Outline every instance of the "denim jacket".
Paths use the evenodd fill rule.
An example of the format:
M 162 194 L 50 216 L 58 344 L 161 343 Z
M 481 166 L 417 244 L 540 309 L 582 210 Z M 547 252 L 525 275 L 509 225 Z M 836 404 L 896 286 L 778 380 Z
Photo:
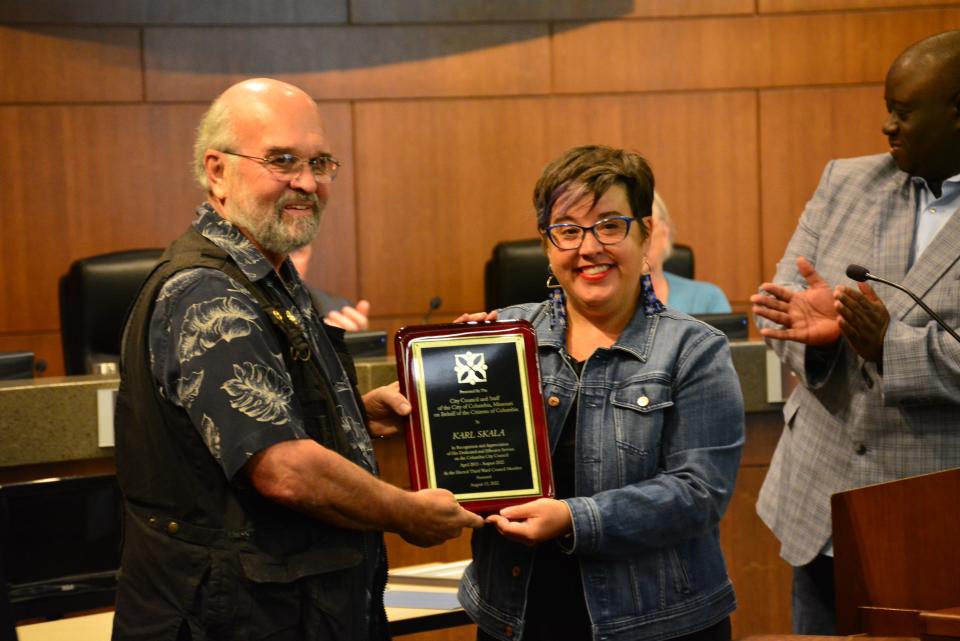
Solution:
M 718 525 L 732 495 L 744 439 L 743 400 L 725 335 L 711 327 L 671 308 L 646 316 L 641 305 L 613 347 L 598 349 L 584 364 L 579 380 L 564 349 L 564 329 L 550 327 L 547 303 L 517 305 L 500 311 L 500 319 L 527 318 L 534 326 L 538 339 L 540 372 L 552 449 L 556 446 L 562 427 L 579 394 L 576 440 L 576 497 L 565 499 L 572 513 L 573 533 L 554 543 L 578 558 L 595 641 L 662 640 L 704 629 L 734 611 L 736 602 L 720 547 Z M 522 641 L 527 587 L 536 550 L 503 538 L 491 525 L 473 533 L 473 561 L 466 571 L 457 596 L 464 608 L 482 629 L 498 639 Z

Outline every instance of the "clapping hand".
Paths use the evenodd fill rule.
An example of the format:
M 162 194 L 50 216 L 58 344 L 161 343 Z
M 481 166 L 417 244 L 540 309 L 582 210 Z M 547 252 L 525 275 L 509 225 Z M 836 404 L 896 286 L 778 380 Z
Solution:
M 835 342 L 840 336 L 841 332 L 833 290 L 822 278 L 805 258 L 799 257 L 797 261 L 798 270 L 807 282 L 808 289 L 796 291 L 771 283 L 764 283 L 760 286 L 767 294 L 755 294 L 750 297 L 753 313 L 780 325 L 781 328 L 761 328 L 761 334 L 765 337 L 799 342 L 809 345 L 827 345 Z

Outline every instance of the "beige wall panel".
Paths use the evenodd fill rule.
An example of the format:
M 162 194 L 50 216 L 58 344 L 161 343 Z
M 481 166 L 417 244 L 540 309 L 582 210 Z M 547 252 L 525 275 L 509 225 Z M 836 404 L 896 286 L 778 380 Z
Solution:
M 352 22 L 359 23 L 452 22 L 591 19 L 601 18 L 686 16 L 754 13 L 754 0 L 543 0 L 520 2 L 513 0 L 461 0 L 457 2 L 437 2 L 433 0 L 350 0 Z
M 0 26 L 0 103 L 45 102 L 139 101 L 142 95 L 139 30 L 130 28 L 76 28 L 56 29 L 16 28 Z
M 4 0 L 0 5 L 0 22 L 16 23 L 99 24 L 254 24 L 289 23 L 301 25 L 305 23 L 346 23 L 347 0 L 205 0 L 201 3 L 194 0 L 85 0 L 81 2 L 74 0 Z
M 825 164 L 829 159 L 884 152 L 889 148 L 880 128 L 886 116 L 882 85 L 868 87 L 763 91 L 760 97 L 760 146 L 763 267 L 763 279 L 772 278 L 778 261 L 783 253 L 806 203 L 815 191 Z
M 942 6 L 960 3 L 938 0 L 758 0 L 758 11 L 762 13 L 791 12 L 830 11 L 868 9 L 895 8 L 899 7 L 906 8 L 925 6 Z
M 556 34 L 553 42 L 555 91 L 567 93 L 809 85 L 881 82 L 889 63 L 906 46 L 924 36 L 960 26 L 960 9 L 907 11 L 796 15 L 769 17 L 706 18 L 693 20 L 623 21 L 589 24 Z M 634 60 L 637 64 L 624 64 L 624 60 Z
M 715 281 L 734 299 L 744 300 L 754 289 L 760 275 L 754 94 L 748 92 L 624 97 L 371 103 L 357 106 L 358 216 L 360 223 L 361 289 L 382 315 L 420 313 L 435 294 L 443 297 L 445 314 L 480 309 L 483 302 L 482 268 L 497 241 L 536 235 L 530 192 L 545 163 L 573 144 L 602 143 L 636 148 L 648 156 L 680 229 L 679 240 L 696 246 L 699 276 Z M 417 162 L 400 163 L 380 150 L 401 149 Z M 382 225 L 385 216 L 397 225 Z
M 544 93 L 549 90 L 549 54 L 546 25 L 516 24 L 510 25 L 274 28 L 194 28 L 146 29 L 145 34 L 145 58 L 147 97 L 150 101 L 209 100 L 231 83 L 249 76 L 268 75 L 295 83 L 319 99 L 481 95 Z
M 535 99 L 490 99 L 482 100 L 379 102 L 356 105 L 357 211 L 362 294 L 371 300 L 376 313 L 384 315 L 423 315 L 432 297 L 441 296 L 444 305 L 433 317 L 438 320 L 460 311 L 479 310 L 483 303 L 483 266 L 497 240 L 534 236 L 535 227 L 529 193 L 545 161 L 546 101 Z

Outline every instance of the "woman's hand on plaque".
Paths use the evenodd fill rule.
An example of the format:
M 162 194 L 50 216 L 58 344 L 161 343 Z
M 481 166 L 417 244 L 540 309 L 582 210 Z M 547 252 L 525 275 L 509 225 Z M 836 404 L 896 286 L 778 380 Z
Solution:
M 496 321 L 498 313 L 496 309 L 492 311 L 488 312 L 465 313 L 456 318 L 453 322 L 456 323 L 479 322 L 488 321 Z
M 530 546 L 566 535 L 572 532 L 572 515 L 566 502 L 554 499 L 544 498 L 527 503 L 504 508 L 497 514 L 488 515 L 486 522 L 495 525 L 500 533 L 508 539 Z

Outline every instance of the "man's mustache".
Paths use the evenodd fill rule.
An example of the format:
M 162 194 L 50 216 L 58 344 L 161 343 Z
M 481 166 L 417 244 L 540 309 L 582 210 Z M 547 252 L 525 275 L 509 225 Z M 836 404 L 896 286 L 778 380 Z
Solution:
M 284 208 L 289 205 L 309 205 L 315 214 L 319 214 L 322 210 L 322 205 L 319 197 L 315 194 L 309 194 L 307 195 L 289 195 L 281 197 L 277 202 L 276 206 L 276 210 L 278 217 L 282 215 Z

